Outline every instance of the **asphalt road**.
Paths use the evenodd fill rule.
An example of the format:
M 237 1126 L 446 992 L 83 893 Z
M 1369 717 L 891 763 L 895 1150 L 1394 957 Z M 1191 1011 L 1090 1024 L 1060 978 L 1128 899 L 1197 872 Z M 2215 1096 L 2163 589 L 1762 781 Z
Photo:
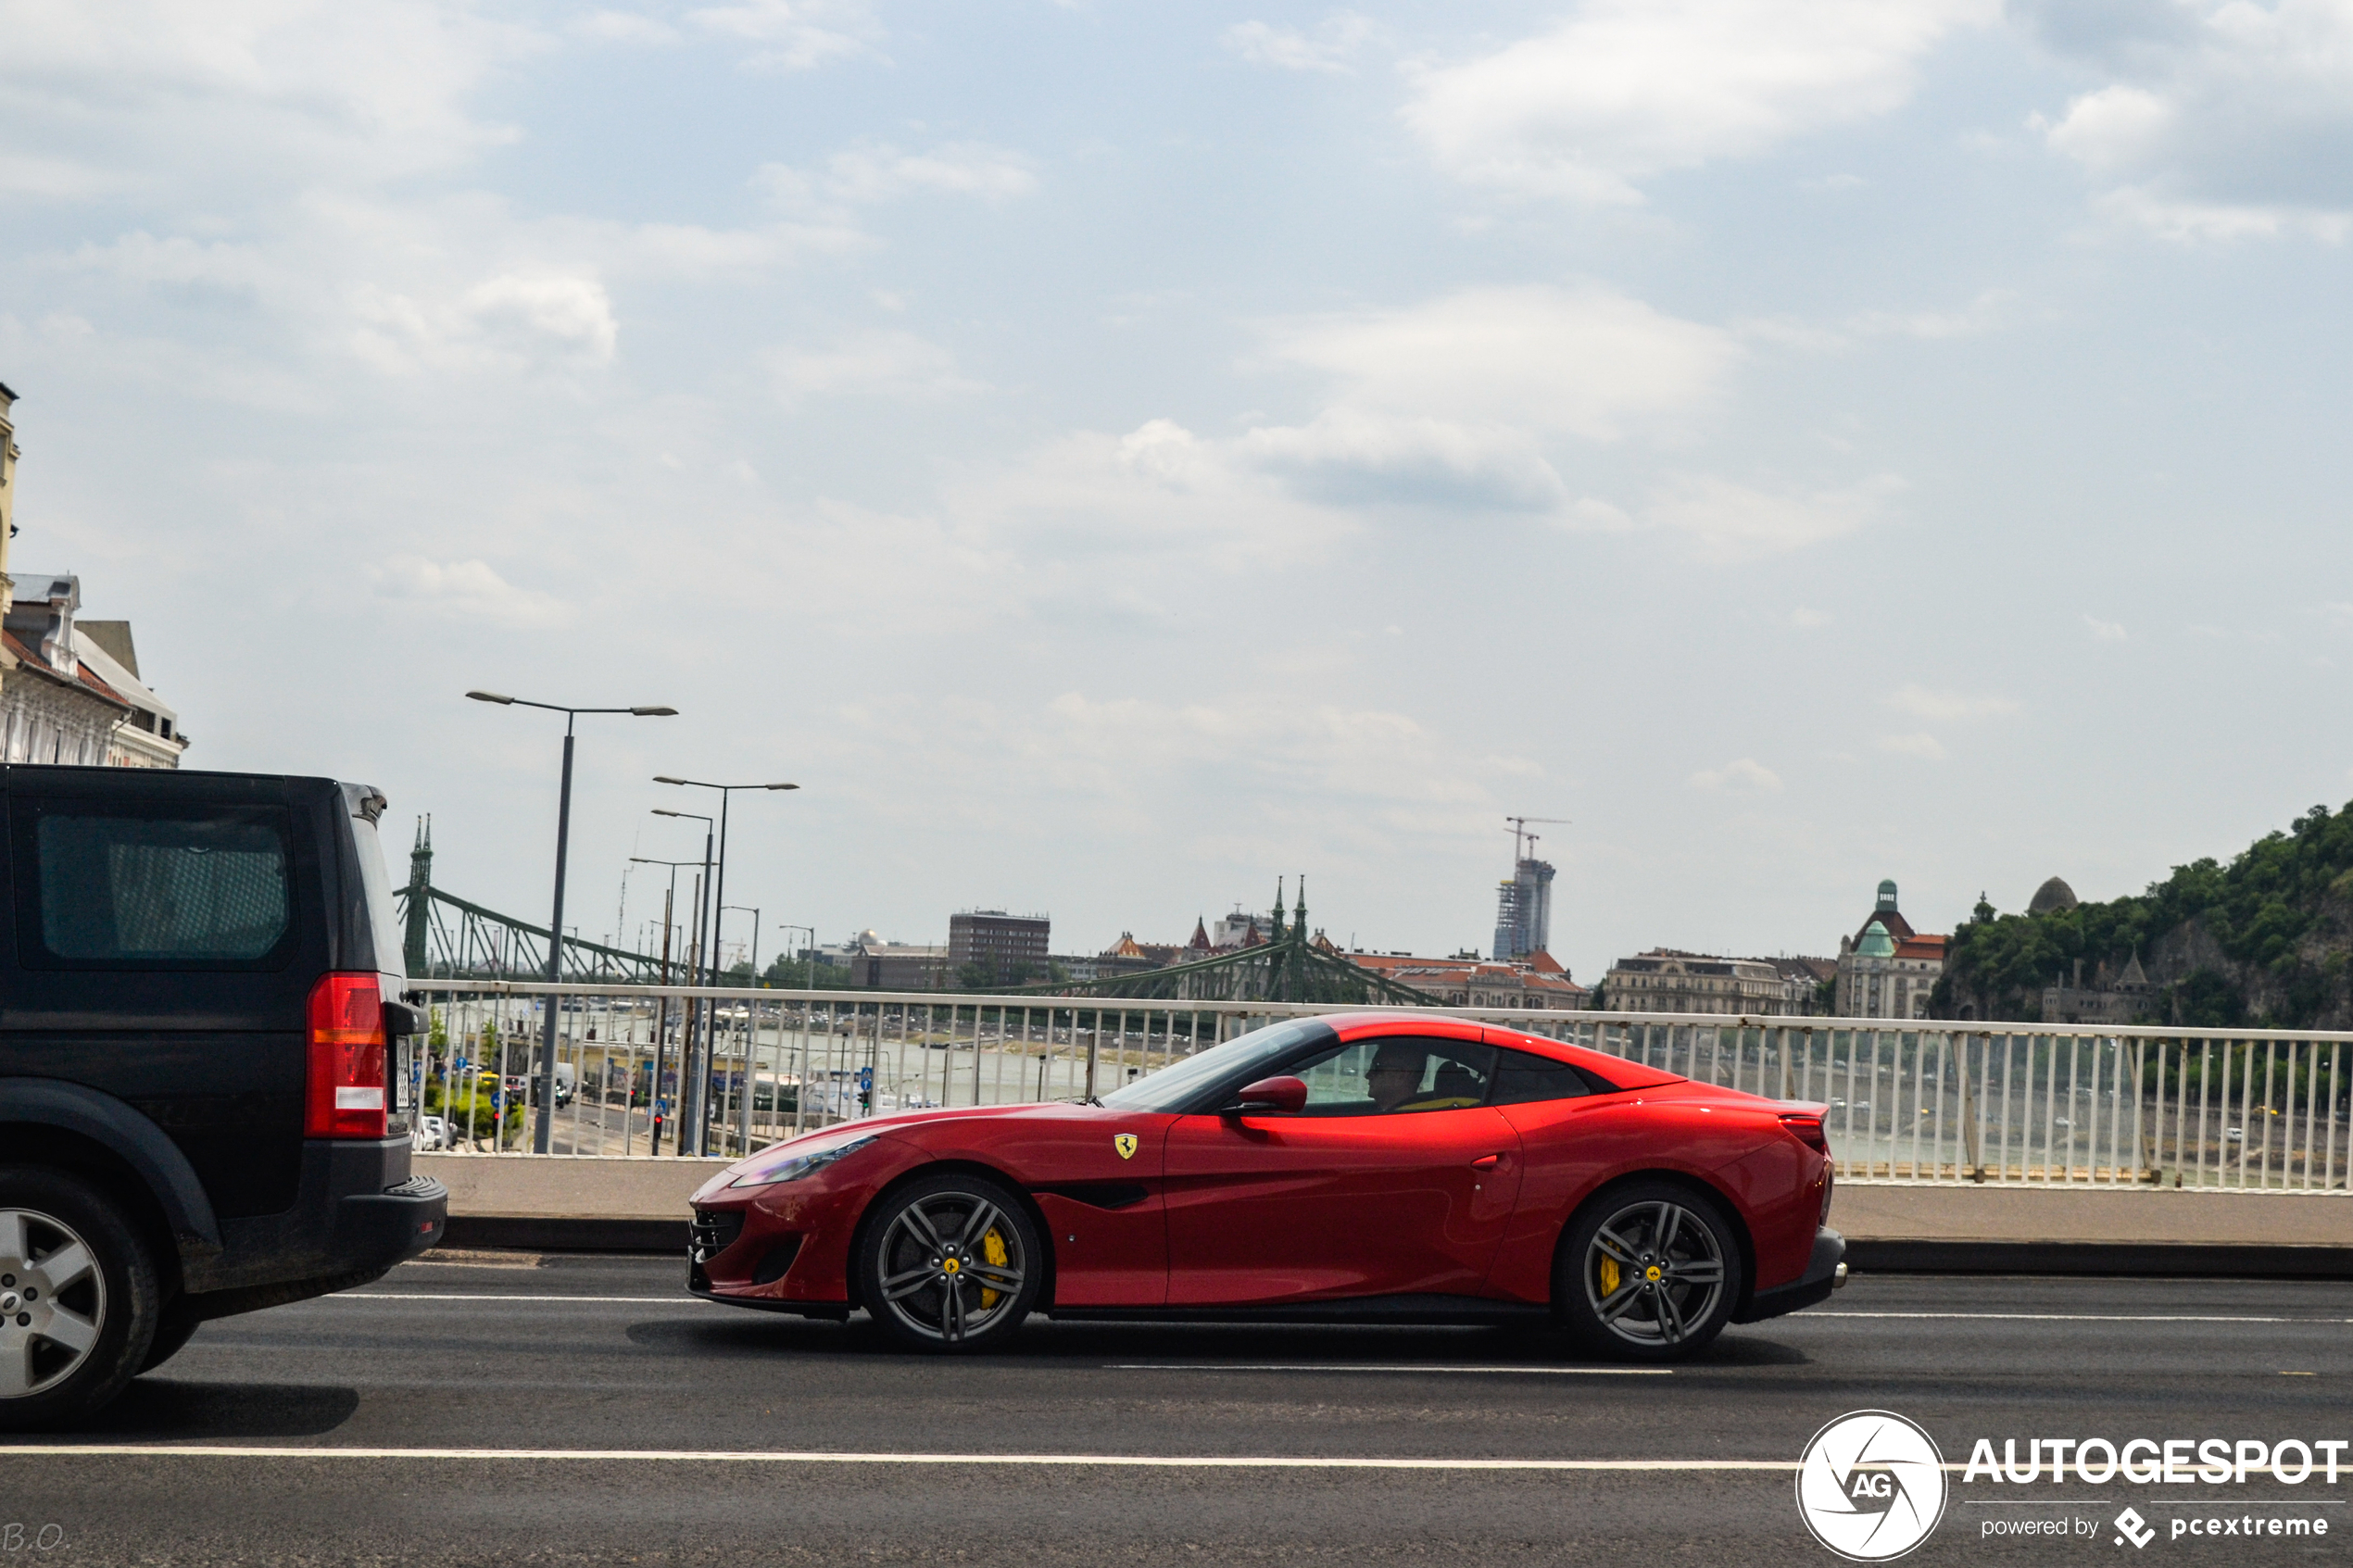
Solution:
M 534 1267 L 476 1260 L 409 1264 L 368 1290 L 211 1324 L 88 1431 L 39 1443 L 0 1438 L 0 1562 L 588 1562 L 1081 1564 L 1693 1562 L 1749 1565 L 1836 1562 L 1806 1534 L 1793 1499 L 1793 1462 L 1821 1424 L 1858 1408 L 1892 1409 L 1923 1424 L 1951 1462 L 2004 1437 L 2353 1438 L 2353 1286 L 2332 1283 L 1858 1279 L 1825 1309 L 1730 1333 L 1698 1363 L 1635 1376 L 1583 1359 L 1555 1336 L 1515 1332 L 1034 1324 L 1008 1352 L 949 1361 L 897 1354 L 870 1328 L 755 1315 L 686 1298 L 673 1260 L 549 1259 Z M 2084 1486 L 1962 1484 L 1937 1533 L 1909 1562 L 2138 1560 L 2344 1562 L 2353 1555 L 2353 1451 L 2339 1482 Z M 2326 1538 L 2171 1539 L 2169 1521 L 2226 1505 L 2235 1517 L 2330 1518 Z M 2094 1538 L 1986 1537 L 1990 1518 L 2093 1521 Z M 2116 1544 L 2108 1522 L 2129 1503 L 2160 1530 L 2145 1551 Z

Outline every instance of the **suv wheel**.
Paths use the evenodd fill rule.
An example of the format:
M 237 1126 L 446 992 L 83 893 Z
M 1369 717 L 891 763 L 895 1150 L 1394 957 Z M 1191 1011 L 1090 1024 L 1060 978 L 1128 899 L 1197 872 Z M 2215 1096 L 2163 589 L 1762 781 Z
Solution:
M 1020 1201 L 998 1184 L 980 1177 L 953 1173 L 920 1179 L 884 1196 L 867 1224 L 857 1260 L 862 1299 L 871 1316 L 904 1346 L 926 1351 L 970 1351 L 1000 1343 L 1019 1328 L 1038 1298 L 1046 1260 L 1038 1234 Z
M 93 1413 L 118 1394 L 140 1368 L 157 1329 L 159 1294 L 149 1252 L 119 1208 L 90 1185 L 64 1173 L 39 1167 L 0 1166 L 0 1431 L 35 1430 L 68 1424 Z

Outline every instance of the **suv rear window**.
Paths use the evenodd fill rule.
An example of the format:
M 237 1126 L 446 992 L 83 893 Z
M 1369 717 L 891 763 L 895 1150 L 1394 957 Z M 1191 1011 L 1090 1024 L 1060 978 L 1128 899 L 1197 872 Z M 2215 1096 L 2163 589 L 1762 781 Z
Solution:
M 36 967 L 269 969 L 291 936 L 289 823 L 283 808 L 240 806 L 190 809 L 96 808 L 48 801 L 19 831 L 19 865 L 31 864 L 36 875 L 19 879 L 20 893 L 34 908 L 19 908 L 19 944 L 24 960 Z

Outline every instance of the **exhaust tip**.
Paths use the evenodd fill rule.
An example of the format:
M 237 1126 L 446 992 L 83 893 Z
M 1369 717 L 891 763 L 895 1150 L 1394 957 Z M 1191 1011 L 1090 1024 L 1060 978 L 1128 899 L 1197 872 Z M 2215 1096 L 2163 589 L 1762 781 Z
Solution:
M 1849 1272 L 1847 1263 L 1841 1261 L 1835 1267 L 1832 1278 L 1833 1289 L 1843 1288 L 1847 1284 Z

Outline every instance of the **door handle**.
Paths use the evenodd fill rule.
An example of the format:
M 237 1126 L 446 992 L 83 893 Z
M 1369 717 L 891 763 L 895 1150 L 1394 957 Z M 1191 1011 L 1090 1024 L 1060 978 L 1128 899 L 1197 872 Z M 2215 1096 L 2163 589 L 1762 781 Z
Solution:
M 1500 1154 L 1491 1154 L 1471 1161 L 1471 1168 L 1476 1171 L 1488 1172 L 1495 1170 L 1504 1157 Z

